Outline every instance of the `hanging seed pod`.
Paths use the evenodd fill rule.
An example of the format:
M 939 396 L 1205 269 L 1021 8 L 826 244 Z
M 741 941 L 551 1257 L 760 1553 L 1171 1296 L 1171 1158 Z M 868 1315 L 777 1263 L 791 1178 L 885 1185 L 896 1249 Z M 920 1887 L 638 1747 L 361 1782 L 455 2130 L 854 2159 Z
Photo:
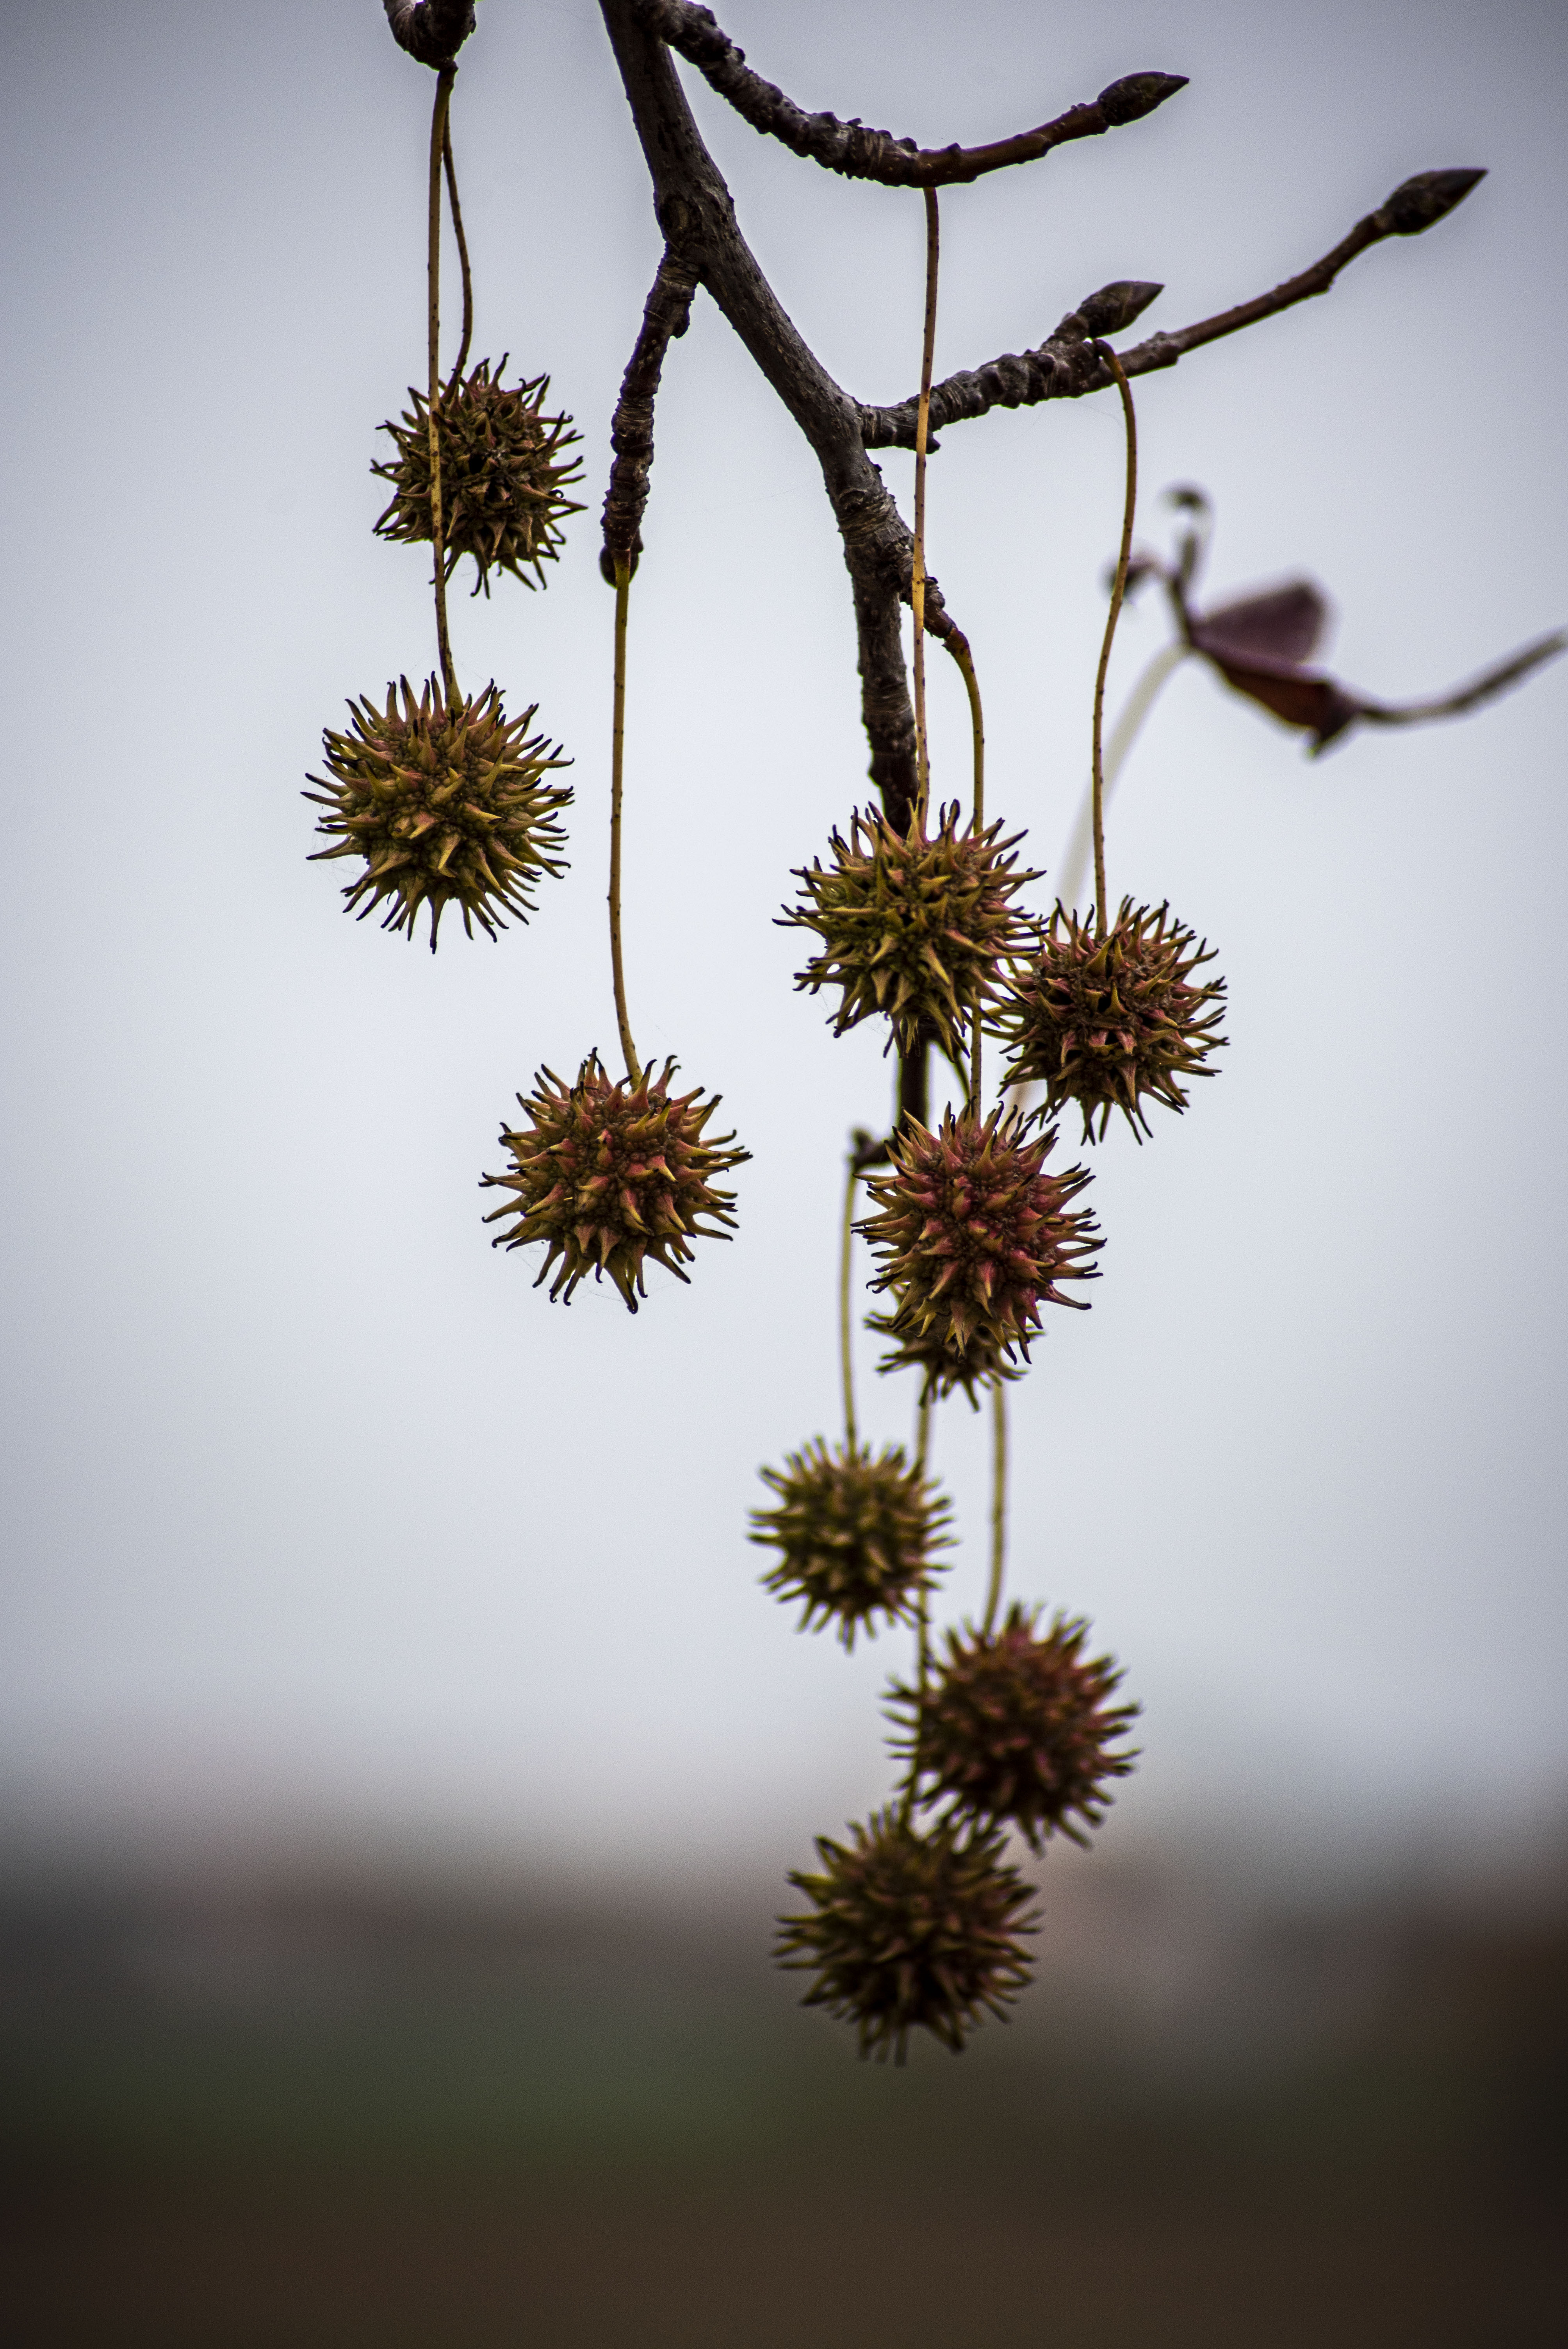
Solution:
M 995 1022 L 1016 1055 L 1004 1084 L 1044 1083 L 1047 1118 L 1071 1100 L 1082 1112 L 1085 1140 L 1104 1137 L 1113 1109 L 1120 1109 L 1139 1141 L 1149 1132 L 1143 1103 L 1152 1098 L 1180 1112 L 1188 1103 L 1181 1080 L 1218 1073 L 1202 1062 L 1227 1040 L 1214 1033 L 1223 1015 L 1224 980 L 1194 980 L 1194 974 L 1213 954 L 1161 906 L 1136 908 L 1124 897 L 1115 924 L 1104 937 L 1057 904 L 1037 955 L 1014 971 L 1013 989 Z
M 352 733 L 323 732 L 326 775 L 306 778 L 321 787 L 303 795 L 326 809 L 316 828 L 335 842 L 310 861 L 361 856 L 366 870 L 343 890 L 347 909 L 365 916 L 387 903 L 382 927 L 412 935 L 421 905 L 429 907 L 431 950 L 447 904 L 459 904 L 469 936 L 475 919 L 492 939 L 509 916 L 524 921 L 534 907 L 530 892 L 541 874 L 558 875 L 567 868 L 556 853 L 565 841 L 555 817 L 573 799 L 570 788 L 549 781 L 552 771 L 571 763 L 541 736 L 528 736 L 538 705 L 510 720 L 493 682 L 478 696 L 449 701 L 439 681 L 431 676 L 417 702 L 406 676 L 399 689 L 389 684 L 385 711 L 366 699 L 349 703 Z
M 997 1347 L 977 1331 L 972 1333 L 965 1349 L 956 1351 L 944 1338 L 937 1324 L 920 1331 L 902 1328 L 896 1313 L 870 1313 L 863 1323 L 869 1332 L 893 1340 L 893 1349 L 881 1358 L 876 1368 L 882 1376 L 913 1368 L 922 1373 L 921 1402 L 925 1404 L 944 1401 L 961 1387 L 973 1409 L 979 1409 L 978 1389 L 998 1380 L 1016 1381 L 1024 1375 L 1023 1366 L 1009 1362 Z
M 784 1471 L 764 1468 L 760 1475 L 779 1497 L 779 1506 L 753 1511 L 751 1541 L 779 1551 L 779 1562 L 761 1579 L 780 1599 L 804 1601 L 801 1630 L 836 1621 L 843 1646 L 851 1650 L 856 1631 L 880 1629 L 872 1619 L 914 1620 L 921 1595 L 935 1580 L 932 1552 L 949 1546 L 950 1506 L 898 1445 L 874 1454 L 868 1446 L 829 1446 L 820 1437 L 787 1457 Z
M 903 1726 L 902 1744 L 915 1774 L 929 1781 L 921 1801 L 949 1803 L 954 1817 L 1019 1828 L 1037 1854 L 1053 1831 L 1085 1845 L 1085 1828 L 1098 1828 L 1111 1798 L 1108 1784 L 1130 1773 L 1133 1756 L 1113 1749 L 1140 1708 L 1109 1702 L 1124 1675 L 1110 1658 L 1085 1658 L 1086 1622 L 1057 1616 L 1043 1636 L 1036 1629 L 1039 1610 L 1014 1602 L 995 1633 L 968 1628 L 946 1633 L 946 1652 L 923 1692 L 896 1682 L 891 1710 Z
M 478 574 L 474 593 L 489 592 L 491 567 L 509 573 L 531 587 L 546 585 L 542 564 L 555 561 L 564 542 L 560 523 L 583 508 L 564 493 L 581 479 L 583 461 L 562 453 L 581 441 L 570 416 L 542 413 L 550 380 L 546 375 L 507 388 L 500 381 L 508 361 L 505 354 L 498 366 L 481 360 L 466 378 L 443 392 L 438 404 L 437 429 L 440 460 L 446 577 L 449 578 L 462 555 L 473 556 Z M 377 533 L 397 543 L 428 543 L 431 537 L 428 413 L 427 395 L 410 388 L 411 407 L 398 422 L 379 427 L 393 438 L 396 455 L 373 464 L 371 472 L 393 485 L 393 497 L 375 526 Z
M 1038 874 L 1016 870 L 1018 833 L 1004 840 L 1001 824 L 959 832 L 957 804 L 941 811 L 936 834 L 929 837 L 917 815 L 902 836 L 877 812 L 853 815 L 849 843 L 835 831 L 830 867 L 817 860 L 795 873 L 804 885 L 804 901 L 782 916 L 780 926 L 814 929 L 823 947 L 796 978 L 798 990 L 837 986 L 842 992 L 833 1025 L 835 1036 L 876 1015 L 890 1019 L 889 1045 L 906 1052 L 930 1034 L 956 1065 L 974 1006 L 995 996 L 997 965 L 1032 941 L 1033 928 L 1010 899 Z
M 1027 1909 L 1031 1889 L 1002 1857 L 1006 1839 L 998 1833 L 964 1831 L 949 1817 L 923 1828 L 892 1807 L 850 1827 L 848 1845 L 817 1837 L 822 1873 L 791 1872 L 789 1880 L 813 1905 L 806 1913 L 782 1918 L 775 1957 L 787 1969 L 815 1972 L 817 1979 L 802 2002 L 856 2025 L 859 2054 L 904 2062 L 910 2032 L 923 2028 L 956 2054 L 987 2011 L 998 2017 L 1031 1978 L 1022 1936 L 1037 1930 Z
M 895 1296 L 889 1330 L 905 1343 L 929 1341 L 963 1358 L 975 1342 L 1011 1360 L 1016 1350 L 1026 1360 L 1043 1301 L 1081 1307 L 1088 1301 L 1064 1296 L 1056 1283 L 1098 1277 L 1088 1261 L 1101 1245 L 1091 1212 L 1068 1209 L 1068 1203 L 1090 1179 L 1081 1167 L 1057 1177 L 1041 1171 L 1056 1138 L 1054 1129 L 1029 1140 L 1016 1112 L 993 1111 L 985 1120 L 948 1111 L 935 1133 L 910 1120 L 892 1140 L 892 1174 L 867 1178 L 867 1188 L 882 1210 L 856 1226 L 883 1256 L 882 1268 L 871 1286 Z
M 511 1249 L 542 1240 L 548 1248 L 536 1288 L 557 1268 L 549 1296 L 569 1301 L 584 1278 L 609 1276 L 632 1313 L 645 1295 L 645 1261 L 657 1262 L 684 1282 L 696 1237 L 728 1238 L 735 1193 L 714 1187 L 711 1179 L 750 1158 L 730 1134 L 705 1140 L 705 1129 L 721 1097 L 703 1102 L 699 1089 L 679 1097 L 669 1094 L 674 1058 L 656 1075 L 650 1064 L 637 1082 L 610 1081 L 595 1053 L 590 1053 L 571 1087 L 547 1069 L 541 1071 L 536 1093 L 520 1101 L 529 1123 L 522 1131 L 500 1130 L 513 1171 L 480 1180 L 514 1195 L 483 1219 L 511 1221 L 491 1244 Z

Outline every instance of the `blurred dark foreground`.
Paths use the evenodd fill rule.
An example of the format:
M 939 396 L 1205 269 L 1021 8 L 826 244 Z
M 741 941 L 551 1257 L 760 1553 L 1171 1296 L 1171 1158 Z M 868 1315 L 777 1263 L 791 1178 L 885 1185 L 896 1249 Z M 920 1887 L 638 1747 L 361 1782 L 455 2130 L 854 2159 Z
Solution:
M 961 2059 L 923 2046 L 903 2072 L 856 2064 L 848 2033 L 795 2005 L 801 1985 L 769 1966 L 767 1910 L 732 1887 L 652 1898 L 284 1875 L 98 1879 L 15 1870 L 0 1883 L 4 2340 L 15 2349 L 983 2349 L 1016 2343 L 1055 2349 L 1561 2349 L 1568 2332 L 1568 1877 L 1549 1869 L 1482 1899 L 1392 1891 L 1288 1899 L 1173 1866 L 1051 1857 L 1040 1979 L 1010 2027 L 988 2026 Z

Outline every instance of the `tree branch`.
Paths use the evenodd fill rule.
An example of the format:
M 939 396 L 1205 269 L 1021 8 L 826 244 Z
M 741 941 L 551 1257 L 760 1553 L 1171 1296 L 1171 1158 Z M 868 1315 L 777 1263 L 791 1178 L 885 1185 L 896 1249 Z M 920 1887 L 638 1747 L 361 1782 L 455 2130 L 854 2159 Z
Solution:
M 436 70 L 453 62 L 457 50 L 475 29 L 474 0 L 384 0 L 385 12 L 395 40 L 418 61 Z
M 1263 295 L 1177 332 L 1158 334 L 1120 355 L 1128 377 L 1171 367 L 1187 353 L 1327 291 L 1348 262 L 1391 235 L 1416 235 L 1447 215 L 1486 174 L 1478 169 L 1425 172 L 1401 184 L 1379 209 L 1362 219 L 1343 240 L 1315 264 Z M 980 416 L 995 407 L 1018 408 L 1057 398 L 1077 398 L 1109 388 L 1113 380 L 1109 368 L 1092 349 L 1093 336 L 1121 329 L 1098 323 L 1097 306 L 1125 288 L 1110 287 L 1090 296 L 1038 347 L 1023 354 L 1006 354 L 976 370 L 957 373 L 932 389 L 931 419 L 933 430 Z M 895 407 L 861 409 L 861 435 L 867 448 L 913 447 L 916 401 L 911 398 Z M 1147 300 L 1161 289 L 1144 289 Z
M 691 267 L 665 248 L 645 305 L 642 326 L 625 371 L 610 433 L 614 458 L 603 516 L 603 543 L 600 559 L 601 573 L 613 586 L 618 559 L 628 559 L 634 571 L 643 548 L 640 526 L 648 494 L 648 477 L 654 455 L 654 405 L 669 342 L 686 334 L 697 278 Z
M 890 821 L 903 828 L 915 798 L 914 733 L 900 629 L 900 598 L 909 591 L 912 536 L 861 440 L 859 405 L 832 379 L 782 308 L 739 231 L 728 189 L 700 136 L 664 44 L 643 22 L 643 0 L 601 0 L 601 6 L 654 185 L 655 209 L 671 261 L 709 293 L 806 438 L 820 463 L 850 571 L 858 633 L 862 714 L 871 747 L 871 772 Z M 927 609 L 939 614 L 942 600 L 933 582 Z
M 924 187 L 969 182 L 993 171 L 1038 159 L 1057 146 L 1141 119 L 1186 84 L 1186 77 L 1153 72 L 1133 74 L 1110 84 L 1095 100 L 1074 107 L 1051 121 L 1010 138 L 972 149 L 919 150 L 914 141 L 824 113 L 809 114 L 745 64 L 745 53 L 720 28 L 709 10 L 683 0 L 633 0 L 642 25 L 690 62 L 753 129 L 778 139 L 797 154 L 846 176 L 893 186 Z

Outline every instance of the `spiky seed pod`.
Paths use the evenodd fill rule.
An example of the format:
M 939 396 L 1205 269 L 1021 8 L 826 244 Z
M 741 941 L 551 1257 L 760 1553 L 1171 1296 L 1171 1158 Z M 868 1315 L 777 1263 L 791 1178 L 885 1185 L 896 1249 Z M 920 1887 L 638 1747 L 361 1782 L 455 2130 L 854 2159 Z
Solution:
M 975 1344 L 1012 1360 L 1016 1350 L 1027 1360 L 1030 1339 L 1039 1329 L 1041 1301 L 1081 1307 L 1088 1302 L 1063 1295 L 1056 1283 L 1097 1277 L 1089 1260 L 1101 1245 L 1091 1212 L 1069 1209 L 1068 1203 L 1091 1178 L 1082 1167 L 1054 1177 L 1042 1170 L 1056 1136 L 1054 1129 L 1029 1138 L 1016 1112 L 995 1110 L 982 1122 L 967 1110 L 955 1118 L 950 1108 L 934 1133 L 911 1119 L 892 1141 L 892 1173 L 867 1178 L 867 1188 L 882 1210 L 856 1226 L 882 1255 L 882 1267 L 871 1287 L 895 1296 L 890 1331 L 906 1343 L 927 1342 L 962 1357 Z
M 569 787 L 550 781 L 551 771 L 571 763 L 542 736 L 528 736 L 538 705 L 509 720 L 493 681 L 479 696 L 449 701 L 440 682 L 431 676 L 417 702 L 406 676 L 399 689 L 389 684 L 385 711 L 366 698 L 349 704 L 353 732 L 323 731 L 326 775 L 306 778 L 321 787 L 303 795 L 329 811 L 317 820 L 317 830 L 335 842 L 310 861 L 361 856 L 366 869 L 343 891 L 347 911 L 360 905 L 359 919 L 389 900 L 382 927 L 412 935 L 421 905 L 429 907 L 431 951 L 445 906 L 455 900 L 470 937 L 475 919 L 492 939 L 508 916 L 524 921 L 534 907 L 530 891 L 541 874 L 562 874 L 564 836 L 555 818 L 573 796 Z
M 920 1331 L 903 1327 L 896 1312 L 868 1314 L 863 1326 L 873 1334 L 893 1340 L 892 1349 L 876 1364 L 879 1374 L 889 1375 L 911 1368 L 922 1372 L 921 1402 L 925 1404 L 944 1401 L 961 1387 L 973 1409 L 979 1410 L 978 1389 L 999 1380 L 1012 1381 L 1024 1376 L 1023 1366 L 1007 1361 L 997 1347 L 975 1331 L 962 1352 L 953 1349 L 935 1325 Z
M 1003 1859 L 1004 1837 L 996 1832 L 963 1830 L 953 1817 L 920 1828 L 902 1811 L 890 1807 L 849 1828 L 850 1843 L 816 1838 L 822 1873 L 791 1872 L 789 1879 L 813 1904 L 806 1913 L 781 1918 L 775 1957 L 787 1969 L 814 1971 L 818 1978 L 802 2002 L 856 2025 L 859 2054 L 904 2061 L 910 2032 L 924 2028 L 956 2054 L 987 2011 L 998 2016 L 1029 1980 L 1028 1953 L 1019 1935 L 1034 1932 L 1030 1889 Z
M 491 567 L 511 573 L 528 586 L 545 584 L 542 563 L 556 560 L 564 539 L 559 526 L 566 515 L 583 510 L 564 493 L 583 474 L 583 461 L 562 454 L 581 440 L 569 415 L 544 416 L 547 375 L 507 388 L 501 382 L 508 355 L 493 369 L 488 358 L 438 398 L 437 428 L 440 459 L 445 569 L 449 579 L 462 555 L 472 555 L 479 574 L 474 591 L 488 593 Z M 396 456 L 372 464 L 372 473 L 393 484 L 394 495 L 375 527 L 377 533 L 398 543 L 428 543 L 431 537 L 429 440 L 427 396 L 410 387 L 411 409 L 379 428 L 393 438 Z
M 1181 1080 L 1217 1073 L 1202 1062 L 1227 1040 L 1214 1033 L 1223 1015 L 1224 980 L 1195 980 L 1194 974 L 1214 957 L 1207 946 L 1171 916 L 1168 905 L 1138 907 L 1124 897 L 1115 924 L 1102 939 L 1093 926 L 1057 905 L 1037 954 L 1014 971 L 1013 990 L 995 1020 L 1016 1054 L 1005 1083 L 1043 1082 L 1047 1117 L 1070 1099 L 1082 1110 L 1085 1141 L 1093 1140 L 1097 1113 L 1102 1140 L 1113 1109 L 1120 1109 L 1138 1140 L 1150 1132 L 1143 1103 L 1152 1098 L 1181 1112 L 1188 1102 Z
M 891 1709 L 903 1725 L 903 1744 L 916 1772 L 929 1780 L 922 1802 L 947 1802 L 956 1817 L 1019 1828 L 1037 1853 L 1054 1831 L 1084 1845 L 1087 1828 L 1098 1827 L 1111 1799 L 1109 1784 L 1130 1773 L 1134 1756 L 1115 1747 L 1140 1708 L 1109 1702 L 1124 1676 L 1109 1657 L 1085 1658 L 1086 1621 L 1057 1616 L 1043 1635 L 1036 1630 L 1039 1610 L 1014 1602 L 994 1633 L 965 1627 L 946 1633 L 946 1651 L 923 1692 L 896 1682 Z
M 833 1030 L 839 1036 L 867 1018 L 883 1014 L 890 1021 L 889 1045 L 908 1052 L 928 1033 L 956 1064 L 976 1001 L 984 1008 L 997 991 L 997 966 L 1033 938 L 1032 927 L 1010 899 L 1038 874 L 1016 870 L 1017 834 L 1003 839 L 1001 824 L 959 832 L 957 804 L 941 811 L 935 835 L 928 835 L 917 815 L 902 836 L 876 812 L 853 815 L 849 843 L 836 830 L 831 838 L 832 863 L 797 869 L 806 896 L 779 924 L 818 931 L 823 947 L 797 977 L 797 988 L 812 991 L 835 984 L 841 991 Z
M 898 1445 L 875 1454 L 867 1446 L 830 1446 L 820 1437 L 787 1456 L 784 1471 L 764 1468 L 760 1475 L 779 1497 L 779 1506 L 752 1512 L 752 1542 L 779 1551 L 779 1562 L 761 1579 L 781 1600 L 803 1599 L 802 1630 L 836 1620 L 843 1645 L 851 1650 L 857 1630 L 875 1630 L 874 1618 L 913 1620 L 922 1593 L 934 1579 L 932 1552 L 949 1546 L 950 1506 Z
M 480 1180 L 514 1195 L 483 1219 L 511 1221 L 491 1244 L 511 1249 L 542 1240 L 548 1247 L 536 1288 L 558 1267 L 549 1296 L 568 1301 L 588 1274 L 610 1277 L 631 1312 L 645 1295 L 644 1267 L 650 1258 L 686 1281 L 695 1237 L 728 1238 L 735 1193 L 715 1187 L 711 1179 L 750 1158 L 730 1134 L 705 1140 L 705 1129 L 721 1097 L 702 1101 L 700 1090 L 672 1096 L 673 1057 L 657 1074 L 649 1064 L 636 1083 L 609 1079 L 595 1052 L 589 1055 L 573 1085 L 542 1069 L 534 1095 L 518 1097 L 529 1123 L 515 1133 L 503 1126 L 500 1138 L 512 1157 L 512 1171 Z

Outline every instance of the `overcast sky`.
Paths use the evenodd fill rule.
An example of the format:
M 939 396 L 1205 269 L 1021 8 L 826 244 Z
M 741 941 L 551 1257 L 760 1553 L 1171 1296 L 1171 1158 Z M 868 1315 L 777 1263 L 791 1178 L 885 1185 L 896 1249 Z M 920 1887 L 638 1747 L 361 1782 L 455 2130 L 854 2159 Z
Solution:
M 575 759 L 570 874 L 497 946 L 449 930 L 438 956 L 340 912 L 298 793 L 346 698 L 434 659 L 424 563 L 371 537 L 383 419 L 422 373 L 424 146 L 432 78 L 392 44 L 377 0 L 7 0 L 3 17 L 8 885 L 3 1230 L 7 1262 L 3 1757 L 15 1832 L 797 1865 L 818 1831 L 881 1798 L 878 1692 L 905 1643 L 848 1661 L 758 1589 L 757 1466 L 834 1424 L 833 1230 L 845 1133 L 886 1116 L 889 1071 L 870 1031 L 834 1044 L 821 1002 L 792 992 L 800 935 L 770 926 L 805 860 L 865 795 L 848 579 L 809 451 L 702 295 L 659 408 L 648 547 L 633 597 L 626 947 L 636 1035 L 721 1093 L 754 1162 L 740 1173 L 740 1235 L 702 1250 L 689 1291 L 657 1276 L 634 1323 L 608 1289 L 555 1308 L 490 1249 L 477 1182 L 542 1062 L 566 1072 L 614 1036 L 603 926 L 612 600 L 596 574 L 610 412 L 658 249 L 645 173 L 596 11 L 587 0 L 483 0 L 453 118 L 477 279 L 477 352 L 547 370 L 585 436 L 585 509 L 547 593 L 453 606 L 466 682 L 495 678 Z M 1357 737 L 1323 762 L 1202 673 L 1170 688 L 1124 779 L 1109 843 L 1112 891 L 1168 897 L 1211 940 L 1230 986 L 1230 1050 L 1186 1117 L 1095 1154 L 1105 1276 L 1016 1392 L 1015 1587 L 1092 1617 L 1146 1708 L 1115 1834 L 1247 1823 L 1305 1847 L 1560 1814 L 1568 1781 L 1565 1703 L 1563 875 L 1568 664 L 1445 730 Z M 1336 668 L 1396 698 L 1443 687 L 1567 616 L 1561 433 L 1568 16 L 1544 0 L 733 0 L 718 12 L 754 63 L 806 104 L 919 137 L 982 140 L 1044 119 L 1119 74 L 1159 67 L 1191 86 L 1147 122 L 952 193 L 938 372 L 1037 342 L 1074 300 L 1112 277 L 1159 279 L 1148 327 L 1181 326 L 1288 274 L 1423 168 L 1483 163 L 1492 175 L 1451 221 L 1363 258 L 1327 297 L 1138 385 L 1147 491 L 1140 535 L 1161 538 L 1163 484 L 1196 481 L 1217 505 L 1211 592 L 1315 576 L 1338 606 Z M 933 463 L 930 561 L 975 647 L 992 740 L 992 807 L 1026 828 L 1032 862 L 1058 868 L 1087 762 L 1099 582 L 1119 521 L 1119 428 L 1103 398 L 954 429 Z M 779 296 L 840 379 L 861 397 L 913 390 L 919 362 L 922 205 L 839 180 L 758 139 L 682 68 Z M 985 1424 L 951 1405 L 934 1461 L 960 1505 L 953 1609 L 973 1605 L 984 1579 Z M 933 690 L 935 784 L 956 792 L 968 770 L 962 695 L 939 669 Z M 902 1437 L 913 1405 L 864 1356 L 863 1417 Z M 1128 624 L 1112 702 L 1162 637 L 1152 597 Z

